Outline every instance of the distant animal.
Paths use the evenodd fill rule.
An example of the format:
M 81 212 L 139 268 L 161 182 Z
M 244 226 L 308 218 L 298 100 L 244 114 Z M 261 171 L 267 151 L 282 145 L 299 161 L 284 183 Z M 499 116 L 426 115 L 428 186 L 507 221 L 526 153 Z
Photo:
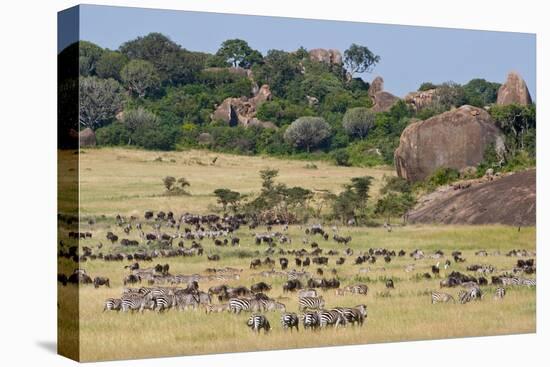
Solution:
M 447 293 L 432 291 L 431 294 L 431 302 L 432 304 L 441 303 L 446 303 L 450 302 L 455 303 L 453 296 Z
M 505 288 L 501 287 L 498 287 L 495 292 L 495 294 L 494 298 L 498 300 L 500 300 L 504 298 L 506 294 L 506 292 Z
M 385 283 L 386 287 L 386 288 L 391 289 L 395 288 L 394 287 L 394 283 L 392 279 L 387 279 Z
M 325 301 L 324 301 L 323 297 L 301 297 L 303 298 L 299 298 L 299 311 L 303 311 L 307 309 L 323 309 L 325 305 Z
M 283 270 L 287 269 L 288 265 L 288 259 L 286 258 L 279 258 L 280 266 L 281 264 L 281 269 Z
M 264 330 L 266 334 L 270 331 L 271 327 L 269 322 L 265 316 L 263 315 L 254 315 L 250 316 L 247 322 L 247 326 L 253 330 L 255 332 L 259 333 L 261 329 L 265 329 Z
M 299 331 L 299 319 L 296 313 L 283 313 L 281 316 L 281 324 L 284 330 L 289 330 L 292 332 L 292 328 L 296 328 L 296 331 Z
M 320 321 L 319 316 L 317 312 L 305 312 L 302 317 L 304 329 L 314 329 L 314 330 L 320 327 Z
M 103 312 L 108 311 L 106 310 L 120 311 L 122 306 L 122 304 L 121 299 L 109 298 L 104 302 L 104 307 Z
M 93 281 L 93 282 L 95 288 L 99 288 L 102 285 L 104 285 L 110 288 L 110 283 L 109 278 L 103 277 L 95 277 Z
M 250 288 L 252 292 L 256 293 L 261 292 L 265 292 L 271 290 L 272 287 L 268 284 L 264 282 L 258 282 L 260 283 L 253 284 Z
M 317 291 L 314 289 L 304 289 L 298 291 L 298 296 L 299 298 L 308 297 L 317 297 Z
M 255 259 L 250 262 L 250 269 L 254 269 L 262 264 L 260 259 Z

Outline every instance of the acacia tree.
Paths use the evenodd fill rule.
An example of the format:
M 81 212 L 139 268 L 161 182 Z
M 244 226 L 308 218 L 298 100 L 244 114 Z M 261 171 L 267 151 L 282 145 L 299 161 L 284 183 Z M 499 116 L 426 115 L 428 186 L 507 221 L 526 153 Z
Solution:
M 234 191 L 225 188 L 215 189 L 214 194 L 217 198 L 218 203 L 222 205 L 224 213 L 226 212 L 229 205 L 232 208 L 233 212 L 236 212 L 242 195 L 238 192 Z
M 376 55 L 365 46 L 358 45 L 354 43 L 344 52 L 344 62 L 351 76 L 357 73 L 371 72 L 374 67 L 380 60 L 380 56 Z
M 160 86 L 160 80 L 154 66 L 150 62 L 142 60 L 132 60 L 126 65 L 124 67 L 121 72 L 121 78 L 130 92 L 142 98 Z
M 359 137 L 361 139 L 365 138 L 369 132 L 374 126 L 376 115 L 375 113 L 367 108 L 361 107 L 355 107 L 347 110 L 342 120 L 343 126 L 348 135 Z
M 305 148 L 309 154 L 311 148 L 317 146 L 331 136 L 330 126 L 322 117 L 300 117 L 291 124 L 285 131 L 284 136 L 285 141 L 296 148 Z
M 217 51 L 216 56 L 223 58 L 227 62 L 231 63 L 235 67 L 250 68 L 254 64 L 259 62 L 262 60 L 262 56 L 260 52 L 251 48 L 246 41 L 239 39 L 231 39 L 223 42 L 219 50 Z
M 95 129 L 102 126 L 106 122 L 112 119 L 122 106 L 123 99 L 120 84 L 113 79 L 102 79 L 95 77 L 83 77 L 79 79 L 79 119 L 81 126 Z

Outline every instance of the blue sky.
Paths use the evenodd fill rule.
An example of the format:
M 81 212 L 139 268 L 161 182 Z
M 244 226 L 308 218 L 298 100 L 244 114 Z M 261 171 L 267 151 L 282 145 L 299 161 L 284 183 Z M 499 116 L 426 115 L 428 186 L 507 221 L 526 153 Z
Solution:
M 361 76 L 368 81 L 378 74 L 384 77 L 386 90 L 401 97 L 416 89 L 424 80 L 439 83 L 451 80 L 462 84 L 474 78 L 484 78 L 491 81 L 504 82 L 508 72 L 513 70 L 519 72 L 525 80 L 534 100 L 536 85 L 536 39 L 534 34 L 482 31 L 335 21 L 298 19 L 149 9 L 84 5 L 80 9 L 80 39 L 91 41 L 105 48 L 116 49 L 124 42 L 152 32 L 161 32 L 182 46 L 193 51 L 215 52 L 224 40 L 234 38 L 244 39 L 254 48 L 265 54 L 268 49 L 296 50 L 300 46 L 307 48 L 335 48 L 342 52 L 353 43 L 368 46 L 372 51 L 381 56 L 381 61 L 371 74 Z M 60 48 L 65 47 L 66 39 L 60 39 Z

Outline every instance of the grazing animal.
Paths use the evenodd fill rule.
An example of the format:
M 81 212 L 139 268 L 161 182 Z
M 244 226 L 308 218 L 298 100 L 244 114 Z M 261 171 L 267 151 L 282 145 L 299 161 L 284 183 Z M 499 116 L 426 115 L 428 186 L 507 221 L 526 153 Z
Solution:
M 205 310 L 207 314 L 210 313 L 212 313 L 229 312 L 230 310 L 229 304 L 208 304 L 206 305 L 205 306 Z
M 498 300 L 504 299 L 506 292 L 505 288 L 502 287 L 498 287 L 495 292 L 495 294 L 494 298 Z
M 304 329 L 314 329 L 314 330 L 320 327 L 320 320 L 319 316 L 317 312 L 308 312 L 304 313 L 302 318 L 303 322 L 303 325 Z
M 479 288 L 475 287 L 471 287 L 471 288 L 464 290 L 459 291 L 458 298 L 460 303 L 463 304 L 470 302 L 474 300 L 480 300 L 482 296 L 481 290 Z
M 331 310 L 339 312 L 346 322 L 346 324 L 349 323 L 353 325 L 357 323 L 361 326 L 363 325 L 366 315 L 366 305 L 360 305 L 352 308 L 348 307 L 338 307 Z
M 318 297 L 305 297 L 299 298 L 299 311 L 303 311 L 307 309 L 323 309 L 325 305 L 325 302 L 322 296 Z
M 272 288 L 270 285 L 264 282 L 258 282 L 260 283 L 253 284 L 250 289 L 251 289 L 251 291 L 255 293 L 264 292 L 271 290 Z
M 344 292 L 349 292 L 353 294 L 367 295 L 368 293 L 368 286 L 365 284 L 357 284 L 355 285 L 351 285 L 344 288 Z
M 103 277 L 95 277 L 93 281 L 94 287 L 95 288 L 97 289 L 98 288 L 102 285 L 104 285 L 110 288 L 110 283 L 109 278 Z
M 261 300 L 245 298 L 229 298 L 229 304 L 230 312 L 238 314 L 243 311 L 249 311 L 254 312 L 265 311 L 265 301 Z
M 314 289 L 304 289 L 298 291 L 298 296 L 299 298 L 308 297 L 317 297 L 317 291 Z
M 392 279 L 389 279 L 385 281 L 386 288 L 390 289 L 394 289 L 394 283 Z
M 104 302 L 104 307 L 103 312 L 105 312 L 107 310 L 120 311 L 122 307 L 122 304 L 121 299 L 109 298 Z
M 265 329 L 264 330 L 266 334 L 270 331 L 271 327 L 269 322 L 265 316 L 263 315 L 254 315 L 250 316 L 247 322 L 247 326 L 253 330 L 255 332 L 259 333 L 261 329 Z
M 346 320 L 340 312 L 336 310 L 318 310 L 319 322 L 319 326 L 322 328 L 330 326 L 337 327 L 341 325 L 346 325 Z
M 255 259 L 250 262 L 250 269 L 254 269 L 262 264 L 260 259 Z
M 453 296 L 447 293 L 432 291 L 431 294 L 431 302 L 432 304 L 441 303 L 446 303 L 450 302 L 455 303 Z
M 283 313 L 281 316 L 281 324 L 284 330 L 289 330 L 292 332 L 292 328 L 296 328 L 296 331 L 299 331 L 299 319 L 296 313 Z
M 287 269 L 288 265 L 288 259 L 286 258 L 279 258 L 280 266 L 281 264 L 281 269 L 283 270 Z

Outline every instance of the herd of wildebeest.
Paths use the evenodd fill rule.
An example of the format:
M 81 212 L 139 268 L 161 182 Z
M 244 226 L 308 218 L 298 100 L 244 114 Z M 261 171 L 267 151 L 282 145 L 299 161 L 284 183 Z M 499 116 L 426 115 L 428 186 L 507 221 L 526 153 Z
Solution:
M 482 287 L 492 284 L 496 289 L 492 298 L 499 300 L 505 297 L 507 290 L 517 287 L 534 287 L 536 283 L 533 275 L 536 271 L 535 253 L 524 250 L 512 250 L 505 254 L 491 253 L 481 249 L 475 253 L 475 257 L 498 256 L 517 257 L 516 267 L 499 271 L 493 266 L 468 262 L 467 273 L 452 270 L 453 264 L 467 261 L 460 251 L 453 251 L 448 257 L 442 249 L 428 254 L 420 249 L 409 252 L 379 248 L 357 251 L 348 246 L 353 237 L 341 235 L 338 227 L 325 228 L 319 224 L 300 226 L 303 236 L 299 240 L 304 248 L 297 250 L 284 247 L 296 240 L 290 237 L 288 224 L 277 222 L 259 224 L 240 215 L 224 216 L 183 214 L 178 218 L 171 212 L 146 211 L 143 218 L 115 216 L 116 232 L 109 231 L 94 248 L 72 244 L 76 240 L 95 240 L 92 232 L 68 232 L 70 245 L 60 240 L 58 256 L 74 261 L 79 266 L 70 274 L 58 274 L 58 280 L 62 285 L 75 284 L 111 287 L 111 279 L 101 276 L 91 277 L 84 269 L 87 261 L 131 262 L 124 266 L 123 290 L 119 298 L 110 298 L 104 301 L 103 311 L 138 312 L 149 310 L 161 313 L 171 310 L 202 310 L 207 313 L 224 312 L 235 313 L 252 312 L 247 324 L 252 330 L 268 332 L 271 328 L 267 315 L 269 311 L 280 311 L 280 324 L 285 329 L 317 329 L 363 324 L 367 317 L 367 306 L 362 301 L 369 292 L 368 284 L 358 283 L 342 286 L 337 268 L 347 262 L 358 266 L 358 274 L 367 274 L 370 269 L 361 264 L 373 265 L 377 262 L 391 263 L 395 257 L 410 257 L 411 261 L 403 270 L 408 273 L 415 272 L 416 260 L 429 259 L 433 264 L 428 271 L 414 274 L 417 279 L 440 278 L 440 269 L 451 269 L 440 281 L 440 289 L 426 292 L 427 302 L 436 303 L 458 302 L 462 304 L 481 300 L 485 295 Z M 250 239 L 237 237 L 236 232 L 246 226 L 250 231 L 250 236 L 258 249 L 248 254 L 253 256 L 248 269 L 259 269 L 253 276 L 266 279 L 248 286 L 228 286 L 228 282 L 241 281 L 243 269 L 230 267 L 207 267 L 202 274 L 174 274 L 170 272 L 170 265 L 159 259 L 173 257 L 204 256 L 213 264 L 220 260 L 220 255 L 213 249 L 226 246 L 240 248 L 241 243 Z M 269 297 L 272 287 L 267 279 L 275 277 L 283 279 L 282 292 L 297 297 L 298 309 L 291 313 L 281 300 Z M 322 293 L 332 291 L 337 295 L 356 295 L 359 301 L 355 307 L 327 307 Z M 384 280 L 388 292 L 395 288 L 393 279 L 389 278 Z M 219 284 L 203 290 L 199 285 L 207 281 Z M 455 296 L 441 289 L 459 288 Z M 102 240 L 112 243 L 110 251 L 103 247 Z M 92 227 L 96 222 L 91 218 L 88 224 Z M 337 247 L 328 250 L 323 247 L 332 245 Z M 257 232 L 261 227 L 266 232 Z

